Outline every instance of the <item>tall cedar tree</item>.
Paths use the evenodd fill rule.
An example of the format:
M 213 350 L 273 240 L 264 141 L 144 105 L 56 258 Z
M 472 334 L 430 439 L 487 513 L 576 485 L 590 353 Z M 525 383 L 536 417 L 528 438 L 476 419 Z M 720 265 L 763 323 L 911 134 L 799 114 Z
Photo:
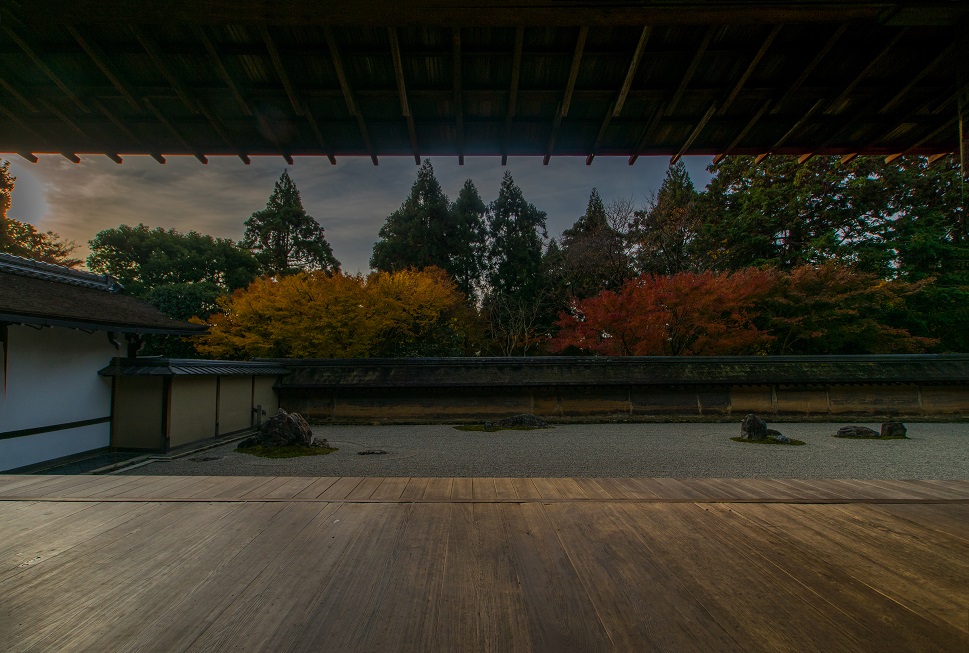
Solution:
M 630 238 L 637 264 L 641 272 L 656 274 L 674 274 L 700 267 L 694 253 L 695 242 L 702 223 L 700 212 L 699 196 L 684 164 L 680 161 L 669 168 L 658 192 L 654 194 L 645 210 L 636 212 L 630 232 Z
M 490 295 L 511 297 L 528 302 L 538 301 L 545 285 L 543 271 L 543 247 L 547 234 L 545 213 L 526 201 L 520 188 L 515 184 L 510 172 L 506 170 L 497 197 L 489 206 L 489 239 L 487 280 Z
M 450 272 L 450 240 L 451 234 L 449 201 L 436 178 L 430 160 L 426 159 L 420 168 L 410 193 L 399 209 L 389 216 L 379 232 L 379 239 L 374 245 L 370 265 L 374 270 L 392 272 L 410 268 L 421 269 L 432 265 Z
M 280 276 L 304 270 L 321 270 L 330 274 L 339 270 L 340 264 L 333 254 L 331 247 L 325 238 L 323 228 L 316 219 L 308 215 L 302 204 L 298 189 L 285 169 L 273 189 L 265 210 L 255 212 L 245 222 L 245 231 L 242 245 L 253 250 L 267 274 Z
M 451 223 L 453 230 L 450 245 L 450 253 L 447 265 L 444 269 L 450 273 L 460 291 L 470 298 L 474 297 L 476 288 L 480 287 L 484 266 L 485 251 L 487 236 L 487 228 L 484 220 L 487 209 L 471 179 L 467 179 L 464 184 L 456 200 L 451 207 Z
M 9 161 L 0 161 L 0 252 L 44 262 L 62 265 L 69 267 L 77 267 L 82 261 L 69 255 L 78 247 L 73 241 L 64 241 L 54 232 L 40 232 L 32 225 L 7 216 L 7 212 L 11 204 L 11 195 L 17 178 L 9 173 Z
M 585 213 L 568 229 L 564 231 L 559 244 L 550 243 L 547 259 L 552 267 L 552 273 L 569 296 L 579 298 L 590 297 L 605 289 L 610 290 L 618 289 L 629 276 L 629 261 L 625 249 L 624 236 L 610 223 L 609 214 L 596 188 L 592 188 Z

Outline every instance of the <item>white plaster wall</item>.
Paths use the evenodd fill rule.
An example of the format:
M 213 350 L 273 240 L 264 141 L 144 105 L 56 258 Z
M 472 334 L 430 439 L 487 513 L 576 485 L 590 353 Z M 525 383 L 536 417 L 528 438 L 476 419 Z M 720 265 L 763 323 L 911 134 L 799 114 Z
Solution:
M 111 412 L 111 379 L 99 377 L 97 371 L 108 364 L 116 352 L 104 332 L 87 333 L 67 328 L 35 328 L 16 325 L 8 327 L 7 368 L 5 388 L 0 377 L 0 433 L 86 420 L 109 417 Z M 63 431 L 0 440 L 0 471 L 110 445 L 110 424 L 106 423 Z M 4 362 L 0 350 L 0 374 Z
M 104 423 L 77 428 L 8 439 L 0 441 L 0 472 L 61 457 L 108 446 L 110 423 Z

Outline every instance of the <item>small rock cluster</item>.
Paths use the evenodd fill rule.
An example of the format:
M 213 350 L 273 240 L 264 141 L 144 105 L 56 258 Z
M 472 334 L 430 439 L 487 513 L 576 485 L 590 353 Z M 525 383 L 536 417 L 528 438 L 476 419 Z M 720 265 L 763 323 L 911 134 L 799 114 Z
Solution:
M 900 422 L 890 421 L 881 424 L 881 432 L 877 431 L 868 427 L 857 425 L 850 425 L 839 428 L 834 437 L 849 438 L 865 438 L 896 437 L 903 438 L 907 437 L 907 430 L 904 424 Z
M 790 438 L 773 429 L 768 428 L 767 423 L 753 414 L 748 414 L 743 419 L 741 423 L 741 438 L 748 440 L 764 440 L 770 438 L 780 443 L 791 444 Z
M 263 424 L 259 433 L 246 441 L 240 446 L 247 447 L 260 445 L 269 447 L 302 446 L 328 447 L 328 441 L 324 438 L 316 439 L 310 427 L 304 418 L 298 413 L 288 413 L 280 407 L 277 413 Z
M 494 421 L 485 422 L 483 426 L 487 429 L 502 428 L 524 427 L 531 428 L 547 428 L 548 424 L 545 420 L 532 414 L 522 414 Z

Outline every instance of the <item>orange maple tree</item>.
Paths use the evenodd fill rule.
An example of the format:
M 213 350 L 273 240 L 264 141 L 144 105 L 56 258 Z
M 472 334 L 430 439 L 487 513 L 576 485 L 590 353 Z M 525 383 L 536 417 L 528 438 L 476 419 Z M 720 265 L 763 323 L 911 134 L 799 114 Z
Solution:
M 464 299 L 444 272 L 435 267 L 419 271 L 407 270 L 390 273 L 376 273 L 369 276 L 319 272 L 300 273 L 276 279 L 268 277 L 258 279 L 249 286 L 219 300 L 219 311 L 208 318 L 209 332 L 196 347 L 201 354 L 221 358 L 343 358 L 428 355 L 454 355 L 456 343 L 460 343 L 461 319 Z

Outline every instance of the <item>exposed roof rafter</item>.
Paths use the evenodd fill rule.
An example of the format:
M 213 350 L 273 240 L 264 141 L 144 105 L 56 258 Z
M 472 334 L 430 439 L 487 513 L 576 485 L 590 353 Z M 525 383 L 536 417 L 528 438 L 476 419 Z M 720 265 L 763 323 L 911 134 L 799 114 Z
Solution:
M 501 162 L 503 166 L 507 164 L 508 148 L 512 124 L 517 111 L 518 96 L 524 36 L 524 27 L 518 26 L 516 30 L 512 65 L 511 78 L 502 144 L 501 155 Z
M 193 25 L 193 32 L 198 39 L 202 42 L 217 73 L 226 85 L 242 111 L 247 116 L 252 116 L 253 113 L 248 103 L 243 96 L 236 82 L 230 74 L 224 64 L 221 54 L 218 49 L 208 36 L 204 28 L 199 25 Z
M 398 37 L 395 27 L 388 27 L 388 34 L 398 91 L 400 99 L 401 111 L 406 120 L 415 163 L 420 166 L 421 160 L 415 125 L 408 101 Z
M 75 93 L 44 61 L 39 55 L 34 52 L 24 39 L 19 36 L 10 26 L 6 20 L 0 23 L 0 29 L 24 52 L 34 65 L 38 67 L 79 109 L 85 113 L 89 112 L 88 108 L 78 97 Z
M 156 67 L 176 93 L 187 109 L 193 113 L 199 113 L 197 105 L 186 87 L 181 82 L 167 64 L 164 55 L 153 41 L 144 34 L 139 27 L 131 25 L 130 29 Z
M 341 55 L 331 28 L 326 25 L 324 32 L 332 63 L 340 85 L 349 114 L 356 119 L 366 149 L 370 155 L 373 165 L 377 166 L 379 162 L 369 135 L 366 123 L 357 105 L 345 73 Z
M 109 63 L 109 59 L 96 44 L 85 37 L 73 26 L 68 26 L 67 29 L 79 45 L 116 89 L 135 111 L 143 111 L 140 103 L 122 80 L 120 75 L 116 72 L 113 65 Z
M 303 116 L 302 104 L 286 70 L 279 52 L 267 26 L 260 24 L 259 32 L 265 45 L 277 75 L 281 82 L 295 112 L 297 116 Z
M 459 165 L 464 165 L 464 145 L 465 141 L 463 109 L 462 84 L 461 34 L 461 28 L 455 25 L 452 29 L 453 75 L 453 87 L 455 114 L 455 123 L 457 134 L 456 141 Z

